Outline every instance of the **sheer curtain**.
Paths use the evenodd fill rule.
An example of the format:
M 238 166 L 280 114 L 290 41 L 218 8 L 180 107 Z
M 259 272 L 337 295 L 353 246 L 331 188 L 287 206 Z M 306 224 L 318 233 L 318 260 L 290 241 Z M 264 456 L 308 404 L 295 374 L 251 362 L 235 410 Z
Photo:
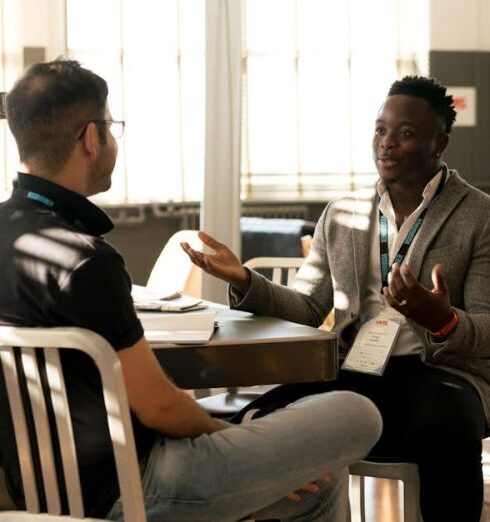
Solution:
M 241 123 L 234 117 L 232 139 L 239 139 L 242 200 L 324 200 L 374 180 L 370 146 L 373 120 L 391 82 L 407 73 L 428 73 L 429 0 L 215 0 L 221 8 L 229 2 L 237 13 L 241 29 L 228 33 L 229 49 L 241 48 L 241 90 L 238 103 L 241 107 Z M 26 34 L 25 19 L 37 17 L 28 11 L 40 3 L 52 9 L 45 43 L 48 60 L 59 54 L 50 43 L 55 33 L 61 33 L 68 53 L 109 80 L 112 117 L 127 120 L 126 135 L 120 142 L 120 153 L 111 191 L 99 196 L 99 204 L 122 204 L 176 201 L 202 201 L 205 165 L 205 111 L 215 111 L 206 101 L 206 67 L 222 66 L 206 55 L 206 30 L 219 35 L 220 19 L 206 20 L 206 0 L 0 0 L 0 90 L 8 90 L 22 69 L 22 50 Z M 0 197 L 5 197 L 18 160 L 4 120 L 0 124 Z M 208 122 L 214 121 L 214 132 L 229 126 L 225 110 L 207 114 Z M 236 89 L 228 70 L 211 71 L 230 89 Z M 220 154 L 220 141 L 210 136 L 215 155 Z
M 22 3 L 17 0 L 0 0 L 0 92 L 6 92 L 10 89 L 22 70 L 23 61 L 22 54 L 22 37 L 23 33 L 22 20 Z M 16 174 L 18 163 L 18 155 L 14 140 L 7 128 L 7 122 L 3 118 L 0 122 L 0 200 L 6 199 L 11 192 L 12 180 Z
M 113 118 L 127 120 L 125 137 L 119 142 L 120 150 L 111 191 L 98 197 L 100 203 L 138 203 L 168 201 L 198 201 L 202 199 L 204 162 L 204 5 L 203 0 L 102 0 L 66 0 L 68 54 L 76 58 L 108 80 L 110 90 L 109 103 Z
M 374 177 L 370 146 L 375 115 L 391 83 L 405 74 L 424 74 L 428 72 L 429 0 L 346 0 L 328 2 L 324 0 L 245 0 L 243 62 L 242 199 L 324 199 L 372 181 Z

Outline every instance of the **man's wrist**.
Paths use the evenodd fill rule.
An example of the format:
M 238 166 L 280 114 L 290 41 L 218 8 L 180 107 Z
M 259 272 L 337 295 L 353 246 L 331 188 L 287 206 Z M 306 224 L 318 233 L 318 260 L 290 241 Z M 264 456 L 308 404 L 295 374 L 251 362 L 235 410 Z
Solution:
M 438 340 L 448 337 L 450 333 L 454 330 L 458 322 L 458 316 L 455 310 L 451 308 L 451 317 L 442 327 L 435 331 L 429 330 L 431 337 Z
M 251 278 L 249 271 L 244 267 L 243 266 L 243 270 L 244 272 L 243 277 L 236 281 L 231 283 L 231 286 L 234 288 L 243 296 L 246 294 L 250 286 Z

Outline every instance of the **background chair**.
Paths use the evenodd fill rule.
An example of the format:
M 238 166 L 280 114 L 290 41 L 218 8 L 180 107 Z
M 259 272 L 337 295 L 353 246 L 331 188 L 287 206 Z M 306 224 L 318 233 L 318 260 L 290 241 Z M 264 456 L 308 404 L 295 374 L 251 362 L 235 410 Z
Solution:
M 61 368 L 59 349 L 81 350 L 92 358 L 100 372 L 108 423 L 115 459 L 125 522 L 146 522 L 140 475 L 125 386 L 120 363 L 116 353 L 102 337 L 88 330 L 68 327 L 50 328 L 30 328 L 0 327 L 0 358 L 3 370 L 10 408 L 13 413 L 13 424 L 20 463 L 20 468 L 27 512 L 9 511 L 0 512 L 0 522 L 12 522 L 18 520 L 46 521 L 67 520 L 96 520 L 83 518 L 84 514 L 75 445 L 64 380 Z M 49 390 L 45 390 L 55 415 L 56 435 L 60 442 L 60 454 L 70 517 L 60 516 L 61 510 L 60 493 L 54 461 L 53 438 L 48 422 L 47 407 L 40 378 L 38 359 L 35 354 L 43 351 Z M 27 418 L 21 391 L 21 380 L 18 365 L 22 367 L 27 388 L 26 400 L 32 411 L 41 466 L 41 478 L 34 474 L 33 451 L 27 429 Z M 38 478 L 42 483 L 45 493 L 48 514 L 41 514 L 37 485 Z M 18 364 L 14 354 L 16 349 L 21 352 Z
M 146 287 L 162 292 L 162 295 L 169 295 L 177 291 L 181 291 L 187 295 L 195 297 L 201 297 L 201 285 L 202 273 L 200 269 L 193 264 L 188 256 L 181 248 L 180 243 L 185 242 L 189 243 L 192 248 L 196 250 L 202 250 L 203 245 L 201 240 L 198 237 L 198 231 L 194 230 L 182 230 L 173 234 L 165 245 L 156 261 L 147 281 Z
M 265 270 L 270 270 L 272 274 L 271 278 L 272 282 L 290 287 L 293 282 L 297 272 L 304 262 L 304 257 L 256 257 L 245 262 L 244 266 L 252 270 L 258 271 Z
M 212 415 L 220 417 L 230 417 L 273 386 L 255 386 L 246 389 L 232 388 L 227 388 L 226 392 L 208 396 L 198 400 L 201 406 Z M 298 270 L 305 260 L 301 257 L 282 258 L 280 257 L 261 257 L 251 259 L 243 264 L 251 270 L 267 270 L 272 272 L 271 280 L 275 283 L 280 284 L 291 285 Z
M 419 492 L 419 478 L 417 465 L 412 463 L 398 462 L 379 462 L 363 460 L 350 466 L 349 471 L 352 478 L 352 485 L 351 494 L 358 486 L 360 494 L 360 508 L 361 522 L 366 522 L 365 483 L 364 477 L 369 477 L 398 480 L 403 482 L 403 502 L 404 522 L 422 522 L 422 518 L 420 513 Z

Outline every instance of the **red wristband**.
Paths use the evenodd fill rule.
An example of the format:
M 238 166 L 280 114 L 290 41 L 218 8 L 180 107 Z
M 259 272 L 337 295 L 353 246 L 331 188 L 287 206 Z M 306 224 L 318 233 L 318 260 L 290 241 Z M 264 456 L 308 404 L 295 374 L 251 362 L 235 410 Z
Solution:
M 435 338 L 440 338 L 448 336 L 456 326 L 458 322 L 458 316 L 455 310 L 453 308 L 452 310 L 452 316 L 449 322 L 444 325 L 439 331 L 435 332 L 430 331 L 430 335 Z

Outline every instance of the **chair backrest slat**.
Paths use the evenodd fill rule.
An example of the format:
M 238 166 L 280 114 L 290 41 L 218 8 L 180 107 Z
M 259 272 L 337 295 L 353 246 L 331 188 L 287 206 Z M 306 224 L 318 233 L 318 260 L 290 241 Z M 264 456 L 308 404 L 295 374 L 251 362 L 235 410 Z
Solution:
M 61 515 L 61 506 L 59 490 L 48 418 L 46 403 L 44 397 L 40 375 L 35 353 L 35 349 L 31 347 L 23 347 L 21 350 L 21 358 L 26 380 L 28 392 L 33 412 L 33 417 L 38 446 L 41 451 L 39 452 L 41 465 L 41 470 L 48 511 L 50 514 Z
M 54 349 L 45 349 L 46 371 L 50 392 L 51 400 L 55 414 L 56 423 L 59 441 L 62 441 L 60 448 L 69 509 L 70 514 L 78 518 L 84 518 L 84 511 L 76 452 L 71 418 L 68 406 L 68 402 L 64 378 L 62 373 L 60 359 L 58 350 Z
M 274 267 L 272 270 L 272 281 L 276 284 L 281 284 L 282 278 L 282 271 L 280 267 Z
M 243 265 L 253 270 L 262 269 L 272 269 L 272 282 L 278 284 L 282 284 L 282 270 L 287 270 L 286 286 L 290 287 L 294 280 L 297 272 L 304 262 L 304 258 L 288 257 L 259 257 L 248 260 Z
M 20 390 L 18 372 L 16 367 L 13 347 L 5 346 L 1 346 L 0 353 L 8 398 L 9 402 L 18 453 L 21 476 L 26 506 L 27 511 L 34 513 L 39 512 L 39 501 L 32 459 L 32 455 L 27 426 L 25 412 Z
M 146 522 L 139 466 L 135 451 L 128 451 L 129 447 L 135 449 L 135 442 L 129 413 L 129 405 L 120 361 L 113 349 L 109 350 L 99 351 L 92 355 L 97 364 L 102 378 L 104 401 L 107 413 L 107 420 L 113 448 L 125 521 L 138 522 Z
M 291 286 L 295 278 L 297 272 L 297 268 L 289 268 L 287 272 L 287 281 L 286 285 L 289 287 Z

